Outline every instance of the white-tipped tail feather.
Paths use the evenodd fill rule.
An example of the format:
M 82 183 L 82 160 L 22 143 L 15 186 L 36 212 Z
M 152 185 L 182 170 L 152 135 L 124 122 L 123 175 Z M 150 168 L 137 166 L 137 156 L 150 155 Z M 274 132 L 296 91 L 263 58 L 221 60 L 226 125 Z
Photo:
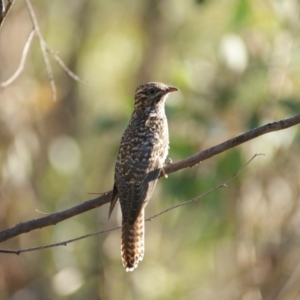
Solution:
M 123 265 L 127 271 L 132 271 L 137 267 L 139 262 L 143 260 L 144 254 L 144 209 L 142 209 L 139 215 L 133 225 L 130 225 L 123 221 L 122 226 L 122 232 L 121 251 L 122 261 Z

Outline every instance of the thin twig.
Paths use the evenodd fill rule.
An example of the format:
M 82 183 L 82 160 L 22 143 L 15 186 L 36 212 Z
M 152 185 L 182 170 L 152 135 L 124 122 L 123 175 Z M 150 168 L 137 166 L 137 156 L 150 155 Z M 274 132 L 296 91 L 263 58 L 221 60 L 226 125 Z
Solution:
M 39 40 L 42 53 L 46 67 L 48 75 L 50 85 L 52 93 L 53 100 L 56 101 L 57 97 L 57 92 L 55 83 L 52 69 L 49 58 L 47 52 L 46 44 L 43 37 L 39 27 L 37 19 L 32 5 L 30 1 L 31 0 L 25 0 L 26 5 L 31 19 L 34 27 L 34 29 Z
M 18 255 L 22 253 L 27 252 L 35 251 L 44 249 L 51 248 L 59 246 L 66 246 L 70 243 L 89 237 L 105 233 L 121 228 L 121 226 L 117 226 L 105 230 L 99 231 L 82 236 L 68 240 L 61 242 L 47 245 L 43 246 L 34 247 L 17 250 L 4 250 L 0 249 L 0 253 L 12 254 L 16 254 Z
M 52 69 L 48 54 L 49 53 L 62 69 L 73 79 L 79 82 L 86 83 L 88 82 L 81 78 L 68 68 L 61 58 L 58 55 L 55 51 L 51 49 L 45 41 L 43 37 L 40 29 L 38 23 L 34 10 L 30 0 L 25 0 L 29 14 L 33 24 L 34 29 L 31 32 L 27 40 L 23 50 L 21 60 L 18 68 L 15 72 L 9 79 L 4 82 L 0 83 L 0 87 L 6 87 L 16 80 L 21 73 L 23 71 L 27 56 L 34 34 L 35 32 L 38 37 L 43 57 L 46 67 L 51 89 L 52 93 L 53 100 L 57 100 L 57 91 L 55 83 Z M 9 1 L 3 14 L 4 14 L 3 18 L 0 17 L 0 27 L 1 25 L 1 21 L 4 17 L 7 13 L 11 6 L 13 2 Z
M 87 81 L 81 78 L 68 68 L 61 58 L 57 55 L 56 51 L 52 50 L 47 44 L 46 42 L 45 45 L 45 46 L 48 53 L 50 53 L 53 58 L 64 71 L 72 78 L 76 81 L 87 84 Z
M 67 240 L 62 242 L 50 244 L 48 245 L 28 248 L 24 249 L 14 250 L 6 250 L 0 249 L 0 253 L 15 254 L 19 255 L 24 252 L 28 252 L 50 248 L 60 246 L 67 246 L 67 244 L 86 238 L 116 230 L 121 228 L 121 225 L 110 228 L 85 235 L 79 237 Z M 250 164 L 253 159 L 260 155 L 265 155 L 263 154 L 255 154 L 238 172 L 234 174 L 224 182 L 221 184 L 200 195 L 189 200 L 176 205 L 174 205 L 144 220 L 147 221 L 151 221 L 155 218 L 164 214 L 172 210 L 198 200 L 206 196 L 214 191 L 223 187 L 227 187 L 227 183 L 229 182 L 239 175 L 246 167 L 246 166 Z
M 22 72 L 24 68 L 29 49 L 35 33 L 35 30 L 32 30 L 29 35 L 25 44 L 22 54 L 19 66 L 18 67 L 14 74 L 8 79 L 4 82 L 0 83 L 1 88 L 2 87 L 6 87 L 15 81 Z
M 36 212 L 43 215 L 49 215 L 52 213 L 48 213 L 40 211 L 37 209 L 35 209 Z
M 224 182 L 221 184 L 209 190 L 202 194 L 184 202 L 174 205 L 166 209 L 161 212 L 154 215 L 146 219 L 146 221 L 152 221 L 153 219 L 174 209 L 180 207 L 189 203 L 194 202 L 206 196 L 214 191 L 224 187 L 227 187 L 227 183 L 229 182 L 239 175 L 253 159 L 257 157 L 258 156 L 263 155 L 265 154 L 260 153 L 259 154 L 255 154 L 238 172 L 234 174 Z
M 212 157 L 229 149 L 237 146 L 267 133 L 277 131 L 288 128 L 300 123 L 300 115 L 295 116 L 290 118 L 267 124 L 247 132 L 222 143 L 179 161 L 164 166 L 165 173 L 170 174 L 179 170 L 194 166 L 200 162 Z M 48 216 L 18 224 L 13 227 L 0 232 L 0 243 L 11 238 L 30 231 L 56 224 L 77 215 L 81 214 L 110 202 L 112 195 L 112 190 L 95 198 L 60 212 L 54 213 Z

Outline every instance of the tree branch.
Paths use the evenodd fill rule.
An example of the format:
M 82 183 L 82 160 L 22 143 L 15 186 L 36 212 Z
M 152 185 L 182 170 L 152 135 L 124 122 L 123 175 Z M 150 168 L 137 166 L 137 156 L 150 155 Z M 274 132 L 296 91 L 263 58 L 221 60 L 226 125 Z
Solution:
M 102 194 L 102 195 L 94 199 L 90 200 L 66 210 L 57 213 L 51 214 L 45 217 L 40 218 L 31 220 L 24 223 L 20 223 L 14 227 L 0 232 L 0 242 L 1 242 L 16 236 L 33 230 L 38 229 L 52 225 L 55 225 L 60 222 L 87 211 L 98 207 L 109 202 L 112 195 L 112 191 Z
M 194 166 L 202 161 L 248 141 L 264 134 L 288 128 L 300 123 L 300 115 L 295 116 L 290 118 L 267 124 L 247 132 L 220 144 L 200 152 L 194 155 L 180 161 L 166 165 L 164 168 L 166 174 L 169 174 L 185 168 Z M 66 210 L 43 217 L 38 219 L 34 219 L 17 225 L 12 228 L 0 232 L 0 242 L 7 240 L 11 238 L 30 231 L 52 225 L 56 225 L 58 223 L 74 216 L 95 208 L 99 207 L 109 202 L 112 195 L 112 190 L 94 199 L 90 200 Z
M 39 250 L 56 247 L 59 246 L 66 246 L 70 243 L 89 237 L 112 231 L 121 228 L 121 225 L 113 227 L 100 231 L 94 232 L 86 235 L 71 239 L 65 241 L 52 244 L 50 244 L 43 246 L 33 247 L 17 250 L 8 250 L 0 249 L 0 253 L 11 254 L 16 254 L 18 255 L 25 252 L 30 252 L 34 251 Z M 148 221 L 150 220 L 145 220 Z
M 50 85 L 52 93 L 53 100 L 56 101 L 57 97 L 57 92 L 53 74 L 51 65 L 47 52 L 44 39 L 40 30 L 38 22 L 32 5 L 30 1 L 31 0 L 25 0 L 26 5 L 36 34 L 39 40 L 42 53 L 47 71 Z
M 25 0 L 26 5 L 33 25 L 33 29 L 30 33 L 24 47 L 20 63 L 17 69 L 13 75 L 9 79 L 4 82 L 0 82 L 0 87 L 6 87 L 15 81 L 22 72 L 23 71 L 26 60 L 31 43 L 35 33 L 39 41 L 48 76 L 51 89 L 52 93 L 53 100 L 56 100 L 57 96 L 57 91 L 55 83 L 52 68 L 48 55 L 49 53 L 52 57 L 62 69 L 64 71 L 73 79 L 78 82 L 87 83 L 86 81 L 82 79 L 68 68 L 66 65 L 56 52 L 50 48 L 44 39 L 42 34 L 32 5 L 30 0 Z M 8 1 L 8 3 L 5 8 L 3 0 L 0 0 L 0 26 L 5 17 L 10 9 L 14 1 L 12 0 Z M 1 5 L 2 6 L 3 12 L 1 9 Z
M 183 160 L 167 165 L 164 169 L 167 174 L 175 172 L 184 168 L 191 167 L 197 164 L 202 161 L 225 151 L 231 148 L 235 147 L 264 134 L 288 128 L 300 123 L 300 115 L 296 115 L 296 116 L 275 122 L 267 124 L 249 131 L 236 137 L 208 149 L 202 151 L 198 153 Z
M 69 69 L 63 61 L 58 55 L 56 51 L 52 50 L 45 41 L 44 41 L 47 52 L 50 53 L 52 57 L 58 64 L 67 74 L 70 77 L 76 81 L 87 84 L 87 81 L 81 78 L 76 74 Z
M 86 238 L 97 235 L 109 232 L 121 228 L 121 225 L 114 227 L 88 234 L 71 239 L 56 243 L 36 247 L 32 247 L 23 249 L 15 250 L 8 250 L 0 249 L 0 253 L 12 254 L 16 254 L 18 255 L 25 252 L 30 252 L 60 246 L 66 246 L 70 243 Z M 224 182 L 200 195 L 197 196 L 192 199 L 186 201 L 172 206 L 144 220 L 147 221 L 151 221 L 157 217 L 162 215 L 172 210 L 196 201 L 202 198 L 216 190 L 227 186 L 228 181 L 229 182 L 239 175 L 253 159 L 260 155 L 265 155 L 263 154 L 255 154 L 238 172 L 234 174 Z

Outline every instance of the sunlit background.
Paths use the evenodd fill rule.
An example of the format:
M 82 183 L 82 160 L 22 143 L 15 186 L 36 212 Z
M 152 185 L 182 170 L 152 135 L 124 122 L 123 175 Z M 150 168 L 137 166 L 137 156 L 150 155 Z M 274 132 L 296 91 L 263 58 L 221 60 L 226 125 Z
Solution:
M 59 1 L 31 0 L 45 42 L 58 54 L 68 67 L 88 83 L 76 82 L 50 57 L 58 99 L 54 101 L 38 38 L 34 37 L 22 74 L 11 84 L 0 89 L 0 230 L 74 206 L 112 188 L 115 161 L 121 136 L 131 115 L 135 88 L 139 84 L 151 81 L 159 81 L 178 87 L 181 91 L 170 96 L 166 106 L 170 135 L 170 156 L 175 162 L 261 125 L 295 115 L 300 112 L 300 37 L 299 4 L 298 0 L 192 0 L 131 0 L 117 1 L 93 0 Z M 120 230 L 88 238 L 65 246 L 17 255 L 0 254 L 0 299 L 23 300 L 56 299 L 111 299 L 266 300 L 300 300 L 300 138 L 298 126 L 286 130 L 265 135 L 203 162 L 197 166 L 171 174 L 168 179 L 160 179 L 146 213 L 146 217 L 194 197 L 223 182 L 235 173 L 256 153 L 266 154 L 256 158 L 228 187 L 214 192 L 198 201 L 171 211 L 146 224 L 146 256 L 134 272 L 126 273 L 120 261 Z M 24 234 L 0 244 L 0 249 L 20 249 L 59 242 L 120 224 L 121 216 L 119 208 L 108 222 L 108 204 L 50 227 Z M 15 2 L 0 32 L 0 82 L 5 82 L 18 67 L 24 46 L 33 26 L 24 1 Z

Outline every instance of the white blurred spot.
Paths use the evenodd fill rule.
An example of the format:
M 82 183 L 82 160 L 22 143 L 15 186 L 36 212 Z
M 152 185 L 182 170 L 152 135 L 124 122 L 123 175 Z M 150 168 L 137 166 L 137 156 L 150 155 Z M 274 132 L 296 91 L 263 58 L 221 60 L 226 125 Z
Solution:
M 245 291 L 242 297 L 242 300 L 261 300 L 263 299 L 260 291 L 257 287 L 253 287 L 249 288 L 246 292 Z
M 73 243 L 69 243 L 66 247 L 53 247 L 51 251 L 52 251 L 53 261 L 57 269 L 62 269 L 71 265 L 73 266 L 78 264 L 76 253 L 77 246 Z M 69 222 L 62 223 L 60 227 L 55 227 L 52 237 L 52 242 L 59 241 L 63 241 L 71 238 L 69 237 L 74 237 L 75 232 L 77 237 L 85 234 L 87 229 L 84 224 L 74 220 L 69 220 Z M 59 207 L 58 210 L 62 210 Z
M 60 136 L 53 141 L 50 146 L 48 154 L 51 165 L 59 172 L 69 174 L 75 171 L 79 167 L 80 161 L 80 150 L 78 145 L 76 141 L 72 137 L 68 136 Z
M 142 273 L 135 271 L 132 277 L 134 284 L 134 288 L 142 295 L 147 295 L 151 299 L 161 299 L 167 292 L 169 286 L 173 284 L 170 276 L 168 277 L 164 269 L 158 265 L 154 267 L 147 266 L 147 272 Z
M 248 55 L 246 47 L 244 42 L 238 35 L 234 34 L 227 34 L 222 38 L 220 48 L 220 56 L 222 60 L 223 60 L 227 67 L 234 71 L 234 72 L 241 73 L 246 69 L 248 62 Z
M 82 286 L 83 282 L 82 276 L 80 272 L 76 269 L 72 267 L 68 267 L 63 269 L 54 276 L 52 280 L 52 285 L 57 294 L 65 296 L 73 293 L 79 289 Z
M 32 131 L 28 130 L 24 130 L 19 132 L 15 139 L 13 143 L 10 147 L 8 151 L 7 160 L 3 167 L 3 176 L 4 180 L 11 180 L 16 183 L 20 184 L 26 181 L 31 172 L 32 168 L 32 157 L 39 149 L 39 144 L 36 135 Z
M 108 257 L 112 260 L 120 260 L 120 232 L 118 231 L 110 233 L 105 239 L 102 245 L 103 250 L 107 257 Z

